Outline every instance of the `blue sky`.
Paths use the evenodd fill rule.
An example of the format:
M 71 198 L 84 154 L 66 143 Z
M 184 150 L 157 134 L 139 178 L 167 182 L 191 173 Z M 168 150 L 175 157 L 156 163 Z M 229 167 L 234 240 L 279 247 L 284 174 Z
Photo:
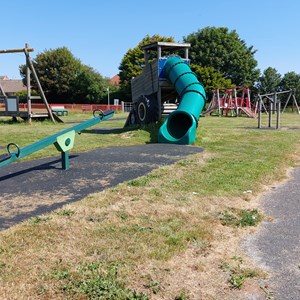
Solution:
M 64 46 L 68 47 L 74 55 L 84 63 L 92 67 L 104 76 L 111 77 L 118 73 L 118 68 L 122 58 L 129 48 L 133 48 L 147 35 L 159 34 L 165 36 L 173 36 L 177 42 L 181 42 L 183 37 L 207 26 L 227 27 L 231 30 L 236 30 L 241 39 L 245 40 L 248 46 L 253 46 L 257 51 L 255 57 L 258 62 L 258 66 L 262 71 L 269 67 L 276 68 L 279 73 L 283 75 L 287 72 L 294 71 L 300 74 L 300 0 L 294 0 L 253 0 L 249 1 L 225 0 L 212 0 L 208 1 L 196 0 L 183 1 L 159 0 L 146 1 L 140 0 L 112 0 L 108 1 L 94 0 L 77 1 L 73 0 L 29 0 L 25 1 L 17 0 L 10 0 L 1 2 L 1 38 L 0 49 L 24 48 L 25 43 L 29 43 L 36 51 L 30 55 L 34 58 L 36 54 L 42 52 L 46 49 L 53 49 Z M 0 54 L 0 75 L 7 75 L 13 79 L 19 78 L 18 65 L 25 63 L 24 54 Z

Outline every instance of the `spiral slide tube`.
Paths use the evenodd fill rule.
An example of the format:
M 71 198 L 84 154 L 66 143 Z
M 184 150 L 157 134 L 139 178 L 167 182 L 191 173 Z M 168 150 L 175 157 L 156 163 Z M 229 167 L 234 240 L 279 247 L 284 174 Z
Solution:
M 175 56 L 170 56 L 167 60 L 164 66 L 164 72 L 175 88 L 180 98 L 180 103 L 176 111 L 172 112 L 167 118 L 159 130 L 158 139 L 158 143 L 189 144 L 194 144 L 196 137 L 196 131 L 201 112 L 205 104 L 206 96 L 204 88 L 190 68 L 188 64 L 179 57 Z

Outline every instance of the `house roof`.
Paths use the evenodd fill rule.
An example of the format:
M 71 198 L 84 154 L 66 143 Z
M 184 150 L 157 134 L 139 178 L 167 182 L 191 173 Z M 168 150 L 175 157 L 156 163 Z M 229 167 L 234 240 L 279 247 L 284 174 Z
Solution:
M 118 74 L 116 75 L 115 76 L 111 78 L 109 82 L 111 83 L 109 84 L 118 85 L 119 85 L 120 81 L 120 78 Z
M 26 87 L 23 83 L 22 80 L 9 79 L 5 76 L 0 76 L 0 84 L 2 87 L 5 93 L 14 93 L 22 91 L 26 91 Z

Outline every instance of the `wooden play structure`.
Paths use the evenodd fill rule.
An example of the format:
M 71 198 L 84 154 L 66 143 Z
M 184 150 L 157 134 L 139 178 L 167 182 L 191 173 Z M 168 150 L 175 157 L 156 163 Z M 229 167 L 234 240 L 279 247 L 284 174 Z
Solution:
M 132 104 L 132 108 L 126 121 L 125 126 L 134 125 L 142 125 L 150 123 L 154 123 L 162 119 L 163 114 L 168 113 L 167 117 L 159 130 L 158 139 L 158 143 L 189 144 L 195 143 L 196 135 L 196 131 L 200 115 L 205 105 L 206 99 L 206 95 L 204 87 L 197 78 L 190 68 L 190 61 L 188 57 L 188 53 L 191 46 L 189 43 L 179 43 L 161 42 L 160 41 L 143 46 L 145 63 L 142 73 L 131 80 Z M 155 57 L 152 61 L 151 57 Z
M 4 89 L 0 86 L 0 101 L 4 102 L 4 106 L 5 110 L 0 112 L 0 117 L 3 116 L 19 117 L 31 123 L 32 119 L 36 118 L 43 119 L 50 118 L 55 124 L 55 120 L 61 121 L 52 111 L 48 103 L 39 80 L 33 64 L 31 59 L 29 53 L 34 51 L 34 49 L 30 48 L 28 44 L 26 44 L 24 49 L 20 49 L 0 50 L 0 54 L 19 53 L 24 53 L 26 61 L 26 72 L 27 100 L 27 111 L 19 111 L 19 101 L 18 97 L 12 97 L 6 95 Z M 33 100 L 42 100 L 45 109 L 43 110 L 46 112 L 33 112 L 31 104 Z M 31 96 L 31 74 L 37 85 L 39 94 L 41 96 Z
M 225 116 L 240 116 L 243 114 L 247 115 L 248 117 L 255 118 L 256 114 L 254 107 L 250 100 L 250 89 L 243 87 L 236 87 L 234 88 L 218 88 L 213 91 L 213 96 L 211 101 L 207 109 L 204 113 L 204 115 L 208 114 L 212 115 Z
M 256 101 L 256 109 L 254 110 L 258 112 L 258 128 L 261 129 L 262 127 L 262 112 L 268 114 L 268 129 L 273 127 L 272 123 L 273 115 L 274 113 L 276 118 L 276 123 L 275 128 L 280 130 L 280 114 L 284 112 L 290 102 L 292 101 L 293 110 L 295 106 L 299 115 L 300 113 L 299 107 L 294 94 L 294 90 L 286 90 L 288 91 L 283 91 L 264 94 L 258 94 Z M 282 110 L 282 103 L 285 100 L 285 104 Z M 284 98 L 287 96 L 286 100 Z

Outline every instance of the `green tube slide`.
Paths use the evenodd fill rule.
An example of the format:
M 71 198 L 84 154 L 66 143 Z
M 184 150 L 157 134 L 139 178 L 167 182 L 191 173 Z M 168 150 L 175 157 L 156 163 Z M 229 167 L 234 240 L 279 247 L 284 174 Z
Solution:
M 158 143 L 189 144 L 194 144 L 196 137 L 196 131 L 201 112 L 205 104 L 206 98 L 206 94 L 203 85 L 198 80 L 194 73 L 191 70 L 188 64 L 179 57 L 175 56 L 170 56 L 165 63 L 163 71 L 175 88 L 180 98 L 180 103 L 176 111 L 172 112 L 167 118 L 159 130 L 158 139 Z

